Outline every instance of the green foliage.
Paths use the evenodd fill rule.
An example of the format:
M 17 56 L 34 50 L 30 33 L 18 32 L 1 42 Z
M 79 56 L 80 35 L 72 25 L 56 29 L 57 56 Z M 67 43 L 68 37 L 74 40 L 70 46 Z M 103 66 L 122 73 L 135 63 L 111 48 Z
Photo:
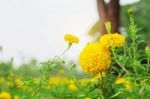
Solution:
M 122 9 L 121 12 L 121 23 L 123 27 L 128 27 L 129 22 L 127 10 L 130 8 L 133 8 L 134 13 L 136 17 L 135 16 L 135 20 L 138 25 L 138 27 L 141 27 L 141 32 L 139 33 L 141 37 L 142 35 L 143 39 L 148 40 L 149 40 L 150 35 L 150 27 L 149 29 L 150 24 L 148 20 L 150 19 L 149 13 L 148 12 L 150 11 L 150 7 L 149 5 L 150 1 L 148 0 L 139 0 L 141 1 L 134 4 L 123 6 L 120 8 Z M 150 42 L 150 41 L 147 41 L 149 42 Z
M 72 62 L 66 63 L 59 55 L 53 58 L 39 64 L 34 58 L 29 63 L 23 64 L 17 69 L 14 68 L 13 61 L 0 62 L 0 93 L 4 91 L 9 92 L 13 98 L 16 94 L 22 99 L 149 99 L 150 95 L 150 75 L 149 77 L 150 69 L 150 55 L 149 57 L 150 49 L 149 45 L 140 33 L 141 31 L 135 23 L 136 18 L 135 20 L 134 16 L 137 15 L 131 12 L 130 11 L 129 16 L 130 25 L 128 27 L 127 32 L 126 43 L 123 47 L 119 48 L 110 48 L 112 60 L 112 63 L 110 67 L 106 72 L 106 74 L 100 73 L 96 75 L 86 74 L 81 73 L 76 69 L 77 65 Z M 111 24 L 107 23 L 106 27 L 109 33 Z M 145 45 L 141 46 L 144 44 L 148 45 L 145 50 Z

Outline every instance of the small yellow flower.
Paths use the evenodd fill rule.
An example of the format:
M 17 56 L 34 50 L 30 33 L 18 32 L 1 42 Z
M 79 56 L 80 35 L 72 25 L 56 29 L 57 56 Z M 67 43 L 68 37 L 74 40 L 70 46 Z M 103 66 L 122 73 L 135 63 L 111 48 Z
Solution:
M 17 88 L 21 88 L 22 86 L 22 82 L 20 78 L 18 78 L 15 80 L 15 84 Z
M 124 85 L 126 88 L 126 90 L 130 90 L 133 86 L 133 84 L 131 82 L 127 81 Z
M 14 99 L 20 99 L 18 95 L 16 95 L 15 94 Z
M 50 77 L 49 80 L 49 84 L 56 85 L 68 84 L 69 82 L 68 78 L 64 77 L 54 76 L 52 77 Z
M 106 34 L 102 36 L 99 40 L 99 41 L 103 47 L 108 48 L 113 47 L 111 48 L 119 47 L 123 47 L 125 44 L 125 37 L 117 33 L 113 34 Z
M 121 84 L 126 82 L 126 78 L 122 77 L 118 78 L 117 77 L 117 81 L 116 79 L 115 84 Z
M 118 78 L 115 82 L 117 84 L 123 84 L 125 86 L 126 90 L 130 90 L 133 86 L 133 84 L 127 79 L 123 77 Z
M 1 92 L 0 95 L 0 99 L 11 99 L 11 95 L 7 92 Z
M 93 43 L 88 44 L 82 51 L 80 54 L 79 59 L 81 68 L 82 68 L 85 73 L 94 74 L 102 73 L 102 72 L 106 71 L 109 67 L 111 63 L 111 52 L 108 50 L 103 48 L 103 46 L 101 46 L 101 44 L 97 42 L 93 42 Z
M 69 90 L 73 91 L 77 91 L 78 89 L 76 85 L 75 84 L 71 84 L 68 86 Z
M 68 34 L 64 36 L 64 40 L 68 42 L 70 43 L 68 44 L 74 44 L 72 43 L 78 44 L 79 40 L 79 38 L 73 35 L 69 34 Z

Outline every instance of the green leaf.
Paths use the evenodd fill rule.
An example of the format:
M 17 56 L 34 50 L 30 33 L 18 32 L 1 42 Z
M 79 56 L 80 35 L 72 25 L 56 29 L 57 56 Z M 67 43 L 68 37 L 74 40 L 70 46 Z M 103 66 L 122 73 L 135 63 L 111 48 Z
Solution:
M 109 98 L 113 98 L 119 95 L 121 92 L 120 91 L 118 92 Z
M 91 28 L 89 31 L 89 35 L 93 36 L 94 35 L 99 32 L 99 25 L 100 27 L 99 22 L 98 20 Z

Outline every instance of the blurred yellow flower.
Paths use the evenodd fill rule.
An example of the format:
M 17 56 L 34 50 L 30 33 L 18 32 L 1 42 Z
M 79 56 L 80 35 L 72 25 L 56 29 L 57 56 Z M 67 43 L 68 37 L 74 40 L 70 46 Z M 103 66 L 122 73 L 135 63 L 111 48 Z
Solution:
M 11 99 L 11 95 L 7 92 L 1 92 L 0 95 L 0 99 Z
M 15 99 L 20 99 L 19 96 L 15 95 L 14 98 Z
M 55 85 L 68 84 L 69 83 L 69 79 L 64 77 L 54 76 L 52 77 L 50 77 L 49 80 L 49 84 Z
M 116 78 L 118 79 L 114 82 L 117 84 L 123 84 L 125 86 L 126 90 L 128 90 L 132 88 L 133 86 L 133 84 L 127 79 L 123 77 L 119 77 L 121 78 Z
M 75 84 L 71 84 L 68 86 L 69 90 L 73 91 L 77 91 L 78 89 L 76 85 Z
M 88 44 L 82 51 L 79 57 L 80 65 L 85 73 L 95 74 L 102 73 L 102 72 L 107 70 L 109 67 L 111 63 L 111 52 L 108 50 L 103 48 L 100 43 L 96 42 L 95 42 Z
M 122 77 L 121 77 L 117 78 L 117 80 L 115 82 L 115 84 L 121 84 L 126 82 L 126 78 Z
M 125 43 L 125 37 L 117 33 L 113 34 L 106 34 L 101 37 L 100 37 L 99 41 L 103 47 L 108 48 L 113 47 L 111 48 L 119 47 L 123 47 Z
M 131 82 L 127 81 L 124 85 L 126 88 L 126 90 L 130 90 L 133 86 L 133 84 Z
M 79 38 L 75 36 L 70 34 L 66 34 L 64 37 L 64 40 L 68 42 L 70 43 L 68 44 L 73 44 L 74 43 L 78 44 L 79 40 Z
M 20 78 L 18 78 L 15 80 L 15 84 L 17 88 L 21 88 L 22 86 L 22 82 Z

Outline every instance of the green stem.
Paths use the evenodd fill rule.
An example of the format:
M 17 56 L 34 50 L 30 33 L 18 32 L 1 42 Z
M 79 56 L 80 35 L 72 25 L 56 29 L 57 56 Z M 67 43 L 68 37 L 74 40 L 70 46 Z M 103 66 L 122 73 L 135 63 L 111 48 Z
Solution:
M 46 69 L 40 80 L 40 81 L 37 86 L 33 91 L 32 96 L 34 96 L 39 92 L 41 88 L 42 82 L 47 76 L 48 72 L 50 71 L 49 66 L 48 64 L 46 68 Z M 55 59 L 56 58 L 58 57 L 54 57 L 51 62 L 52 64 Z
M 122 65 L 117 59 L 117 57 L 113 49 L 112 48 L 112 52 L 115 58 L 116 63 L 128 74 L 130 74 L 130 72 L 125 68 L 126 67 Z

